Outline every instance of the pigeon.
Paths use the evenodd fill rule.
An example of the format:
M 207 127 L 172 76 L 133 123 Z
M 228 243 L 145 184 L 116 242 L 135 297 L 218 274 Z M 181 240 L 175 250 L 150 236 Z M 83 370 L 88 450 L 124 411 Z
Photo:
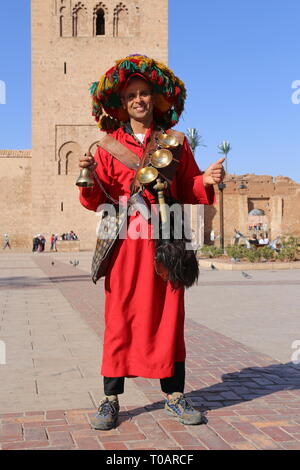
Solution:
M 247 273 L 243 271 L 241 273 L 244 277 L 248 279 L 252 278 L 252 275 L 250 275 Z
M 79 260 L 75 260 L 77 259 L 73 260 L 75 261 L 69 260 L 70 264 L 72 264 L 75 268 L 78 264 L 79 266 Z
M 217 270 L 217 268 L 213 265 L 215 264 L 211 263 L 211 269 L 213 270 Z

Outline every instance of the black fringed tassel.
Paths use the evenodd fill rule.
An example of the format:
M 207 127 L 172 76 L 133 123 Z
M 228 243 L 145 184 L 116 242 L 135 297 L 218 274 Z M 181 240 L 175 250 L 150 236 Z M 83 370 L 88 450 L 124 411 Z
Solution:
M 159 237 L 155 242 L 155 262 L 156 268 L 161 267 L 165 274 L 164 278 L 170 282 L 174 290 L 184 287 L 190 287 L 197 282 L 199 274 L 199 267 L 194 250 L 190 250 L 186 249 L 186 244 L 192 240 L 187 239 L 184 234 L 184 219 L 183 208 L 182 210 L 182 238 L 178 239 L 174 238 L 174 221 L 175 219 L 171 211 L 169 234 L 170 232 L 170 236 L 167 240 L 162 237 L 163 228 L 160 220 L 160 230 Z M 157 272 L 161 270 L 158 268 Z

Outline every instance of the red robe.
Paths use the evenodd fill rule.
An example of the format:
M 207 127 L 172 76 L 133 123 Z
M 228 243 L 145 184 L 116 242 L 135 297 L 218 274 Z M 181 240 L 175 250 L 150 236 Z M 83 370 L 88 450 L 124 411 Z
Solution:
M 174 362 L 184 362 L 186 354 L 184 339 L 184 289 L 173 291 L 169 282 L 165 282 L 154 270 L 154 240 L 141 238 L 135 239 L 128 238 L 117 241 L 105 280 L 106 301 L 105 306 L 105 329 L 101 375 L 108 377 L 121 377 L 138 376 L 148 378 L 163 378 L 173 376 Z M 186 139 L 185 139 L 182 153 L 171 188 L 171 193 L 179 202 L 187 204 L 213 204 L 215 200 L 213 185 L 205 188 L 203 184 L 203 177 L 195 161 Z M 94 157 L 98 165 L 96 171 L 106 191 L 116 200 L 121 196 L 130 197 L 129 187 L 135 173 L 98 146 Z M 80 188 L 80 203 L 88 209 L 95 211 L 100 204 L 108 202 L 103 192 L 96 183 L 93 188 Z M 137 143 L 133 137 L 120 128 L 112 135 L 141 158 L 143 154 L 143 147 Z M 151 194 L 146 190 L 143 195 L 151 203 L 156 203 Z M 151 131 L 149 130 L 145 137 L 144 145 L 147 144 Z M 129 223 L 135 216 L 129 218 Z

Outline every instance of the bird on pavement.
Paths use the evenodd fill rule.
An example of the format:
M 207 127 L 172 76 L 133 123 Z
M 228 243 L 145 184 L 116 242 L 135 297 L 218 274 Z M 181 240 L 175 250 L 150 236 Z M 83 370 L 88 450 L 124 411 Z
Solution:
M 70 264 L 71 264 L 75 267 L 79 265 L 79 260 L 75 260 L 77 259 L 73 260 L 75 261 L 69 260 Z
M 214 270 L 218 270 L 212 262 L 211 265 L 211 269 Z
M 252 278 L 252 275 L 250 275 L 247 273 L 243 271 L 241 273 L 244 277 L 248 279 Z

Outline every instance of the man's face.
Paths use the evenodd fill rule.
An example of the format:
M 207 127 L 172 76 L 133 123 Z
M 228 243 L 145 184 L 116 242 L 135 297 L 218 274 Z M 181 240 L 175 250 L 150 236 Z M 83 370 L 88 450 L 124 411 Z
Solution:
M 142 79 L 134 78 L 136 79 L 132 79 L 122 93 L 121 99 L 123 107 L 128 111 L 129 117 L 139 122 L 147 122 L 153 118 L 153 110 L 154 100 L 152 92 L 150 87 L 147 82 Z

